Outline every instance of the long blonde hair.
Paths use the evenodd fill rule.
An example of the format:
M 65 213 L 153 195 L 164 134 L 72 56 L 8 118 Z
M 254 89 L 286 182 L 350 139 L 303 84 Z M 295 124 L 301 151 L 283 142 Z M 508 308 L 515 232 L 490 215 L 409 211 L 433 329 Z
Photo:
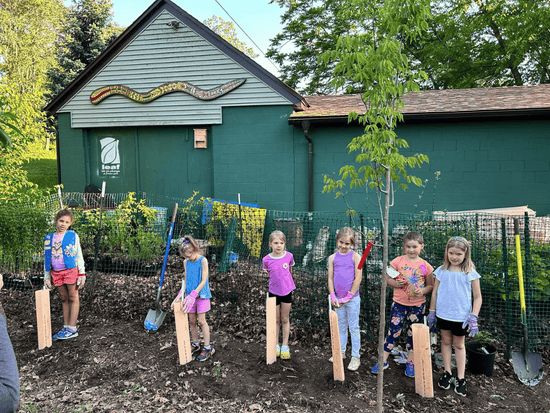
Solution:
M 460 265 L 460 270 L 465 273 L 469 273 L 475 270 L 475 266 L 471 259 L 471 243 L 462 236 L 454 236 L 449 239 L 446 246 L 444 259 L 444 263 L 442 267 L 443 270 L 448 270 L 451 266 L 448 256 L 448 250 L 451 248 L 455 248 L 459 249 L 465 253 L 464 261 Z
M 278 230 L 274 230 L 269 236 L 269 244 L 271 249 L 271 243 L 272 243 L 274 239 L 280 239 L 284 242 L 285 246 L 285 251 L 286 249 L 286 238 L 285 234 L 282 231 Z
M 355 248 L 356 241 L 355 236 L 355 232 L 352 228 L 348 227 L 344 227 L 337 231 L 336 237 L 336 241 L 341 238 L 345 236 L 348 236 L 350 240 L 351 245 Z

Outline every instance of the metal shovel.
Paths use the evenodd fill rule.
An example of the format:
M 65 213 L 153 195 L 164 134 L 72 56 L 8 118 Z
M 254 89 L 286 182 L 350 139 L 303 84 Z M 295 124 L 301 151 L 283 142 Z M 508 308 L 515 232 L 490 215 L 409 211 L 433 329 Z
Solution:
M 521 352 L 517 351 L 512 352 L 512 363 L 516 374 L 519 380 L 525 385 L 534 386 L 539 383 L 543 376 L 542 358 L 540 354 L 532 353 L 528 353 L 528 335 L 525 298 L 523 278 L 521 254 L 521 249 L 519 233 L 519 220 L 514 217 L 514 229 L 516 249 L 518 272 L 520 296 L 521 313 L 523 332 L 523 344 Z
M 177 212 L 178 205 L 176 202 L 172 216 L 170 228 L 168 236 L 167 242 L 161 274 L 157 294 L 155 309 L 149 309 L 144 325 L 147 332 L 156 332 L 164 320 L 166 316 L 166 312 L 160 309 L 160 298 L 166 266 L 170 248 L 174 227 L 175 220 Z

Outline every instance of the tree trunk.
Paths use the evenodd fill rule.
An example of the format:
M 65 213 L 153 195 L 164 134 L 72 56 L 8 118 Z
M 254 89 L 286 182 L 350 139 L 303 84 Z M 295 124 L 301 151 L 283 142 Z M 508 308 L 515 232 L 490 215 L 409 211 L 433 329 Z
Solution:
M 382 275 L 380 291 L 380 308 L 379 312 L 380 316 L 379 326 L 378 347 L 378 365 L 377 390 L 377 412 L 383 412 L 383 382 L 384 370 L 383 366 L 384 360 L 384 344 L 386 336 L 386 319 L 385 315 L 386 311 L 386 293 L 387 283 L 385 274 L 388 263 L 389 231 L 388 227 L 389 221 L 389 216 L 391 189 L 391 170 L 388 168 L 386 175 L 386 189 L 383 219 L 383 252 Z

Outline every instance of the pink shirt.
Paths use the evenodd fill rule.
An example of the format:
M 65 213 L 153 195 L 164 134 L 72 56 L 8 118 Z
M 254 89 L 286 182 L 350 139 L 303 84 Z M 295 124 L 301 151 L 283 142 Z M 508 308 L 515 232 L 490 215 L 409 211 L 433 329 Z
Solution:
M 279 296 L 286 296 L 296 288 L 289 268 L 295 265 L 293 256 L 290 252 L 286 251 L 282 257 L 272 257 L 270 253 L 263 258 L 263 269 L 268 271 L 270 276 L 269 287 L 269 292 Z
M 422 288 L 425 284 L 426 276 L 433 273 L 433 267 L 426 261 L 420 258 L 416 261 L 411 261 L 404 255 L 394 259 L 390 265 L 400 273 L 400 277 L 405 279 L 408 283 L 402 288 L 394 288 L 393 301 L 406 306 L 418 306 L 424 303 L 426 300 L 424 296 L 420 297 L 416 297 L 409 293 L 409 286 L 412 285 Z

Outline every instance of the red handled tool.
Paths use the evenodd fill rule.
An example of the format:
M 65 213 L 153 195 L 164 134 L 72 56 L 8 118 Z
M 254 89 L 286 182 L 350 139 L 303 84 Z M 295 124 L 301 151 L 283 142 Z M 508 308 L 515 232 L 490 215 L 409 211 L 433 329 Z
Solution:
M 358 265 L 358 269 L 361 271 L 367 258 L 373 245 L 373 243 L 369 241 L 366 248 L 365 249 L 360 261 Z

